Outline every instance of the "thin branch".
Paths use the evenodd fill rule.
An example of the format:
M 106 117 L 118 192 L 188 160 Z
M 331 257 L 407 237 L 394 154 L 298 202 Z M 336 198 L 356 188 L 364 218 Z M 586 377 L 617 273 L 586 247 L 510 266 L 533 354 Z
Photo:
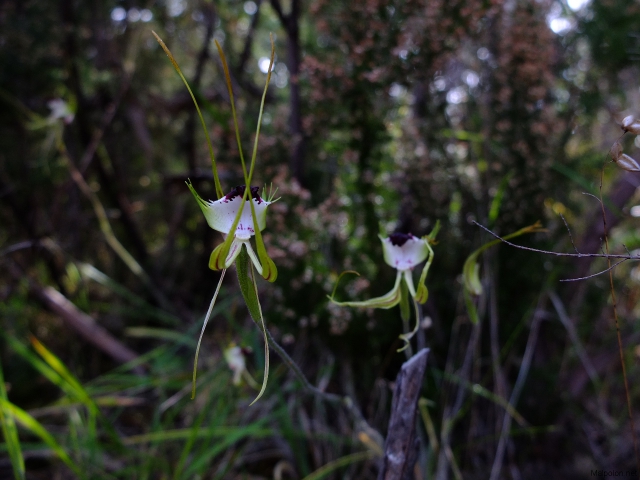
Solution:
M 630 394 L 629 385 L 624 357 L 620 328 L 617 310 L 617 303 L 614 288 L 613 277 L 611 269 L 611 257 L 607 257 L 607 261 L 609 266 L 609 276 L 610 290 L 619 351 L 621 365 L 624 384 L 631 430 L 635 455 L 638 469 L 640 470 L 640 454 L 638 448 L 638 443 L 635 426 L 633 410 Z M 605 208 L 601 198 L 600 200 L 602 210 L 604 239 L 607 255 L 609 252 L 609 246 Z M 600 197 L 602 197 L 602 189 L 604 173 L 604 165 L 600 174 L 600 188 L 599 186 Z
M 570 238 L 571 243 L 576 253 L 580 253 L 577 248 L 574 242 L 571 231 L 567 222 L 565 218 L 562 214 L 559 214 L 563 221 L 568 232 L 568 234 Z
M 565 279 L 561 279 L 558 281 L 563 282 L 570 282 L 583 280 L 595 277 L 608 272 L 610 271 L 620 264 L 625 262 L 630 259 L 623 259 L 613 265 L 602 271 L 586 276 L 575 278 Z M 632 257 L 635 258 L 637 257 Z
M 563 257 L 586 258 L 599 258 L 633 260 L 640 260 L 640 256 L 608 254 L 604 253 L 600 254 L 580 253 L 567 253 L 550 251 L 523 246 L 515 244 L 506 240 L 486 227 L 475 221 L 473 223 L 504 243 L 515 248 L 534 252 L 538 253 Z
M 82 312 L 71 302 L 65 297 L 52 287 L 41 288 L 32 283 L 31 290 L 46 306 L 59 315 L 83 337 L 119 363 L 127 363 L 136 360 L 138 357 L 137 353 L 127 347 L 114 337 L 105 329 L 97 324 L 93 318 Z M 143 369 L 136 367 L 134 371 L 141 373 Z

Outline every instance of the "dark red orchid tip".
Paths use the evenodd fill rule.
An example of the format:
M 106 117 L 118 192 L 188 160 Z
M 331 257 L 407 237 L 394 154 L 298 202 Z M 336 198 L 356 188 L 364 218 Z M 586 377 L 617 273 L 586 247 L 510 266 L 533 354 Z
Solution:
M 393 245 L 398 246 L 402 246 L 409 240 L 413 238 L 413 236 L 414 235 L 397 232 L 390 235 L 389 238 L 392 244 Z
M 231 200 L 238 196 L 242 197 L 244 195 L 246 187 L 245 185 L 235 186 L 225 197 L 225 200 Z M 258 193 L 259 187 L 250 187 L 251 198 L 258 200 L 259 205 L 262 201 L 262 200 Z

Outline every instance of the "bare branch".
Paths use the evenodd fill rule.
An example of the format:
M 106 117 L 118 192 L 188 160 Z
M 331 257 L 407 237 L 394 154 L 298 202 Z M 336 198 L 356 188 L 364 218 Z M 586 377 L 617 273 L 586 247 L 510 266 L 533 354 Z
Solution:
M 504 243 L 515 248 L 523 250 L 532 251 L 538 253 L 563 257 L 586 258 L 599 258 L 633 260 L 640 260 L 640 256 L 628 255 L 605 254 L 573 253 L 567 253 L 550 251 L 518 245 L 504 239 L 486 227 L 475 221 L 473 223 Z
M 620 264 L 625 262 L 630 259 L 623 259 L 613 265 L 602 271 L 586 276 L 568 279 L 561 279 L 558 281 L 563 282 L 571 282 L 576 281 L 583 280 L 595 277 L 608 272 L 613 269 Z M 637 257 L 632 257 L 635 258 Z
M 568 224 L 565 218 L 562 214 L 559 214 L 563 221 L 568 232 L 568 234 L 570 238 L 571 243 L 573 246 L 576 253 L 580 253 L 577 248 L 574 242 L 572 234 Z

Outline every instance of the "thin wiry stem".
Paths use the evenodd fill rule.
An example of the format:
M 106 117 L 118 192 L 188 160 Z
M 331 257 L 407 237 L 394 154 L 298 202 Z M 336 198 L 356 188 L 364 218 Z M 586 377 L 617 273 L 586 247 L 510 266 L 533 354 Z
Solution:
M 565 218 L 562 214 L 559 214 L 563 221 L 567 230 L 570 240 L 575 252 L 578 253 L 580 253 L 579 252 L 574 242 L 572 234 L 568 224 Z
M 575 278 L 565 279 L 561 279 L 558 281 L 563 282 L 569 282 L 583 280 L 595 277 L 612 270 L 617 266 L 627 261 L 629 259 L 624 259 L 612 265 L 610 263 L 610 259 L 608 259 L 609 263 L 610 266 L 606 269 L 602 271 L 586 276 Z
M 602 253 L 603 254 L 587 253 L 573 253 L 557 252 L 533 248 L 515 244 L 507 240 L 481 224 L 475 221 L 472 222 L 502 242 L 508 245 L 518 249 L 530 251 L 538 253 L 563 257 L 586 258 L 600 258 L 615 259 L 615 258 L 627 260 L 640 260 L 640 256 Z
M 384 441 L 380 433 L 375 428 L 371 427 L 353 401 L 349 396 L 341 396 L 336 394 L 324 392 L 311 384 L 297 364 L 277 342 L 268 330 L 265 330 L 269 343 L 274 351 L 280 356 L 283 361 L 291 370 L 303 385 L 307 392 L 312 394 L 325 401 L 341 405 L 351 414 L 358 425 L 359 429 L 368 435 L 379 448 L 381 453 Z
M 607 256 L 607 260 L 609 268 L 609 279 L 611 296 L 617 337 L 624 384 L 631 430 L 638 471 L 640 471 L 640 454 L 638 450 L 638 442 L 636 434 L 634 418 L 630 395 L 627 375 L 623 352 L 623 348 L 617 310 L 617 305 L 613 281 L 611 261 L 611 257 Z M 604 170 L 604 165 L 600 175 L 600 184 L 599 189 L 603 220 L 603 228 L 606 252 L 609 255 L 609 246 L 607 230 L 606 215 L 602 198 L 602 190 Z

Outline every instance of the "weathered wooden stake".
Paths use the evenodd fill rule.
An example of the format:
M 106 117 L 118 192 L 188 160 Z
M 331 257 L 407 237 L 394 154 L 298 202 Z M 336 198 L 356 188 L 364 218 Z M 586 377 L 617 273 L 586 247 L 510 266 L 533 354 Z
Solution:
M 384 455 L 379 473 L 378 480 L 411 480 L 413 476 L 413 469 L 417 460 L 419 445 L 419 439 L 415 434 L 415 430 L 418 400 L 426 367 L 429 349 L 424 348 L 403 364 L 397 378 L 392 404 L 390 421 L 384 449 Z

